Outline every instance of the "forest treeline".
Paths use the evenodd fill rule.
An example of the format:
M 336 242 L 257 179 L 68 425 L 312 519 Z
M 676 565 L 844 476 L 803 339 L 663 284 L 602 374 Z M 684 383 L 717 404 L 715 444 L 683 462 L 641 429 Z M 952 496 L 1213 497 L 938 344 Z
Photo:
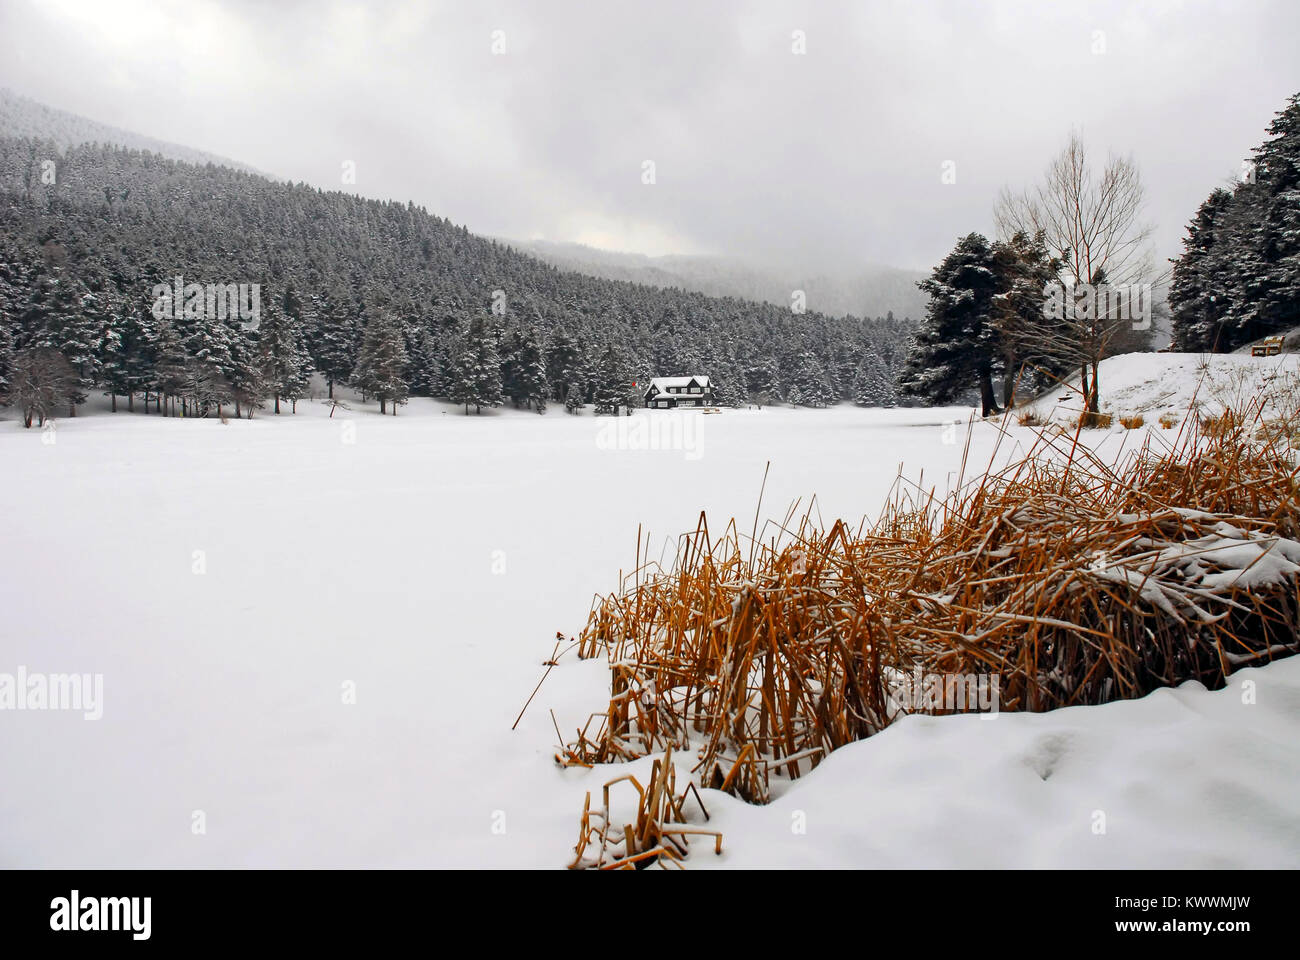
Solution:
M 71 414 L 96 390 L 113 397 L 113 409 L 248 415 L 264 405 L 278 410 L 310 394 L 315 373 L 330 390 L 345 383 L 390 411 L 412 395 L 448 398 L 471 411 L 507 403 L 537 409 L 556 403 L 608 412 L 635 398 L 648 377 L 702 373 L 712 376 L 720 403 L 891 404 L 914 324 L 908 319 L 838 316 L 567 273 L 410 204 L 370 200 L 211 164 L 195 165 L 136 150 L 90 143 L 61 150 L 50 140 L 0 137 L 0 389 L 28 421 Z M 161 311 L 155 287 L 174 285 L 179 276 L 184 284 L 257 285 L 259 313 L 255 323 L 186 300 Z

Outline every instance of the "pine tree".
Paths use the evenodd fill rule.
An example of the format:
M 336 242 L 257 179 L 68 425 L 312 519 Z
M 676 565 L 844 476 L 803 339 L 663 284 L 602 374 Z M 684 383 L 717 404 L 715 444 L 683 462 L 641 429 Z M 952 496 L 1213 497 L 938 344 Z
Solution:
M 313 366 L 326 380 L 328 395 L 332 400 L 335 383 L 346 383 L 351 376 L 358 349 L 355 306 L 348 298 L 336 292 L 313 306 L 307 326 L 309 350 Z
M 274 400 L 274 412 L 280 414 L 280 401 L 284 399 L 292 401 L 296 413 L 296 400 L 306 395 L 310 385 L 311 363 L 301 322 L 301 303 L 291 285 L 288 285 L 278 310 L 273 304 L 264 304 L 258 328 L 261 368 L 264 382 Z
M 1255 150 L 1253 173 L 1230 193 L 1217 188 L 1202 205 L 1188 228 L 1183 254 L 1175 263 L 1169 295 L 1174 345 L 1181 350 L 1230 350 L 1253 340 L 1300 324 L 1300 94 L 1295 94 L 1269 125 L 1270 139 Z
M 1008 240 L 996 242 L 992 248 L 997 290 L 992 299 L 992 337 L 1001 354 L 1000 363 L 1003 373 L 1002 404 L 1008 408 L 1013 404 L 1017 381 L 1029 368 L 1033 383 L 1033 372 L 1040 370 L 1059 379 L 1083 363 L 1095 361 L 1098 365 L 1106 347 L 1114 342 L 1116 330 L 1097 330 L 1100 349 L 1088 350 L 1088 344 L 1079 342 L 1079 324 L 1067 320 L 1053 321 L 1044 316 L 1044 292 L 1050 283 L 1059 283 L 1061 264 L 1047 249 L 1043 234 L 1032 237 L 1018 231 Z M 1093 279 L 1099 285 L 1105 282 L 1105 269 L 1097 271 Z M 1091 386 L 1096 390 L 1097 380 L 1095 369 Z
M 256 331 L 240 327 L 235 329 L 231 345 L 231 368 L 228 376 L 236 417 L 242 417 L 246 411 L 248 419 L 252 419 L 255 411 L 263 407 L 268 388 L 262 372 L 260 348 Z
M 153 368 L 153 387 L 159 396 L 159 411 L 164 415 L 174 416 L 176 412 L 175 399 L 184 395 L 186 386 L 190 383 L 193 373 L 181 338 L 172 321 L 165 318 L 158 321 L 154 328 L 151 350 L 154 359 Z
M 394 416 L 399 404 L 406 401 L 408 394 L 405 372 L 408 362 L 401 326 L 396 316 L 385 311 L 376 311 L 365 328 L 352 382 L 362 392 L 379 400 L 381 414 L 387 413 L 387 404 L 392 403 Z
M 501 349 L 501 372 L 503 393 L 517 409 L 522 406 L 536 407 L 539 413 L 544 410 L 547 392 L 545 363 L 543 359 L 540 332 L 532 324 L 512 328 L 503 335 Z
M 791 387 L 788 399 L 791 404 L 819 408 L 833 405 L 837 399 L 835 391 L 828 379 L 824 366 L 812 351 L 804 351 L 796 358 L 793 371 L 789 379 Z
M 574 414 L 576 411 L 585 407 L 582 391 L 579 384 L 575 383 L 570 386 L 565 399 L 565 408 L 567 413 Z
M 571 389 L 575 384 L 581 387 L 585 381 L 585 373 L 582 355 L 577 343 L 563 326 L 554 329 L 546 343 L 544 352 L 545 378 L 550 387 L 552 399 L 566 403 Z
M 778 368 L 775 359 L 767 357 L 751 364 L 747 370 L 745 376 L 750 399 L 760 407 L 776 403 L 782 392 Z
M 1172 346 L 1180 352 L 1213 350 L 1218 346 L 1227 309 L 1230 304 L 1222 271 L 1221 247 L 1218 242 L 1220 230 L 1226 227 L 1233 196 L 1229 191 L 1218 187 L 1201 206 L 1187 228 L 1188 236 L 1183 240 L 1184 253 L 1173 265 L 1168 301 L 1172 316 Z
M 855 403 L 861 406 L 872 407 L 883 407 L 893 405 L 892 388 L 888 380 L 885 365 L 879 356 L 867 354 L 856 371 L 853 389 Z
M 467 415 L 472 404 L 477 415 L 482 408 L 500 406 L 503 401 L 500 364 L 495 333 L 489 320 L 480 315 L 472 318 L 458 341 L 458 349 L 450 373 L 451 385 L 448 398 L 453 402 L 464 406 Z
M 9 317 L 0 311 L 0 404 L 7 404 L 13 380 L 14 348 L 14 340 L 11 322 Z
M 934 270 L 931 277 L 917 285 L 930 297 L 926 316 L 916 337 L 899 384 L 902 394 L 937 403 L 952 401 L 973 385 L 979 389 L 984 416 L 999 412 L 991 380 L 1002 353 L 993 319 L 993 296 L 999 291 L 992 248 L 984 236 L 973 232 L 962 239 Z
M 98 301 L 72 273 L 62 266 L 53 266 L 39 279 L 26 315 L 27 345 L 35 347 L 52 349 L 61 353 L 75 374 L 74 384 L 67 390 L 69 416 L 76 416 L 76 406 L 87 400 L 87 391 L 93 388 L 99 374 L 97 353 L 99 348 Z
M 407 381 L 413 394 L 419 396 L 433 397 L 445 395 L 445 377 L 440 351 L 432 333 L 426 328 L 421 328 L 414 338 L 414 342 L 408 351 L 410 359 Z
M 1235 278 L 1243 293 L 1233 298 L 1228 319 L 1237 332 L 1237 343 L 1244 343 L 1300 324 L 1300 92 L 1289 98 L 1287 106 L 1275 116 L 1268 128 L 1270 138 L 1255 150 L 1255 180 L 1238 186 L 1244 228 Z
M 599 415 L 617 415 L 622 407 L 628 404 L 628 396 L 631 380 L 627 371 L 628 364 L 623 356 L 610 341 L 597 364 L 595 386 L 593 401 L 595 413 Z

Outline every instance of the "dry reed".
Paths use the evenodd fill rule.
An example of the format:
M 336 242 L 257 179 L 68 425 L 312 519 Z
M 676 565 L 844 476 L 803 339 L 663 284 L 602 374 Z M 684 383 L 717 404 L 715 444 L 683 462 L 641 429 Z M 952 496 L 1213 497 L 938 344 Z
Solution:
M 671 751 L 695 750 L 698 782 L 760 804 L 770 799 L 773 778 L 797 778 L 841 746 L 871 735 L 907 712 L 957 713 L 973 704 L 945 700 L 921 707 L 898 700 L 898 677 L 913 675 L 994 679 L 999 711 L 1042 710 L 1130 698 L 1192 679 L 1216 689 L 1233 670 L 1297 652 L 1300 555 L 1296 468 L 1288 452 L 1251 436 L 1240 413 L 1199 434 L 1193 417 L 1175 443 L 1155 450 L 1150 436 L 1137 453 L 1114 465 L 1101 462 L 1073 437 L 1044 430 L 1026 457 L 943 496 L 898 485 L 880 519 L 853 528 L 838 520 L 826 530 L 808 512 L 743 536 L 734 520 L 715 538 L 703 514 L 667 570 L 638 553 L 638 565 L 615 594 L 597 598 L 577 643 L 579 657 L 608 657 L 612 694 L 555 758 L 563 765 L 595 765 L 667 752 L 656 777 L 667 777 Z M 592 823 L 588 808 L 575 864 L 607 865 L 651 849 L 675 859 L 680 852 L 648 826 L 685 819 L 677 808 L 649 810 L 612 856 L 608 822 Z M 601 826 L 596 859 L 583 855 Z M 665 785 L 654 802 L 673 796 Z

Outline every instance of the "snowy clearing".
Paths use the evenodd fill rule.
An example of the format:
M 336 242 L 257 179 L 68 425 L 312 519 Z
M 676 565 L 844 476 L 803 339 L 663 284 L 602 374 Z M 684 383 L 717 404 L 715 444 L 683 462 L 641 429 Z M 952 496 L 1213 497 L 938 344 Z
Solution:
M 59 420 L 52 437 L 0 420 L 4 491 L 0 673 L 103 674 L 102 719 L 53 710 L 7 711 L 0 755 L 9 789 L 0 792 L 0 866 L 561 866 L 570 860 L 584 793 L 642 765 L 558 770 L 551 712 L 567 734 L 608 699 L 605 662 L 562 660 L 513 732 L 510 728 L 552 654 L 556 631 L 578 632 L 595 593 L 610 591 L 633 560 L 639 523 L 668 562 L 676 534 L 694 528 L 701 508 L 718 528 L 733 516 L 751 524 L 766 461 L 771 461 L 762 515 L 779 519 L 793 500 L 816 493 L 822 518 L 875 516 L 899 471 L 946 490 L 961 467 L 969 409 L 731 411 L 695 417 L 693 428 L 650 433 L 649 420 L 679 415 L 638 412 L 646 431 L 605 418 L 514 412 L 468 418 L 445 405 L 415 400 L 395 418 L 301 402 L 298 414 L 223 423 L 120 414 Z M 763 809 L 711 792 L 704 795 L 725 837 L 722 858 L 697 845 L 690 865 L 1069 866 L 1300 865 L 1293 730 L 1300 715 L 1300 663 L 1283 663 L 1256 672 L 1259 705 L 1242 708 L 1239 692 L 1180 690 L 1129 703 L 1042 716 L 915 718 L 838 754 Z M 967 475 L 986 466 L 999 436 L 993 423 L 975 423 Z M 1092 432 L 1108 457 L 1138 442 L 1141 432 Z M 1014 427 L 1000 458 L 1033 436 Z M 1106 810 L 1109 832 L 1095 837 L 1089 817 Z M 791 833 L 794 811 L 806 812 L 807 834 Z
M 1166 412 L 1179 422 L 1190 407 L 1195 401 L 1205 413 L 1218 413 L 1228 406 L 1242 410 L 1265 389 L 1279 398 L 1289 414 L 1300 402 L 1300 354 L 1282 354 L 1269 357 L 1251 357 L 1248 352 L 1241 354 L 1154 353 L 1126 354 L 1104 360 L 1100 373 L 1100 405 L 1103 411 L 1121 417 L 1141 414 L 1151 421 Z M 1076 382 L 1046 393 L 1031 406 L 1040 416 L 1060 421 L 1076 419 L 1083 406 Z

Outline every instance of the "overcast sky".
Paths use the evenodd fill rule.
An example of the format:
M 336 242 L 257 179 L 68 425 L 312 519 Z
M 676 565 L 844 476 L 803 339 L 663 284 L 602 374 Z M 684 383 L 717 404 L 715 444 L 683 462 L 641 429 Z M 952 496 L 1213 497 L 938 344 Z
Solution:
M 1206 2 L 805 2 L 697 0 L 358 3 L 237 0 L 0 0 L 0 86 L 102 122 L 234 158 L 270 173 L 377 197 L 411 200 L 485 235 L 570 241 L 635 252 L 732 254 L 803 264 L 869 262 L 928 269 L 970 230 L 992 233 L 991 205 L 1000 187 L 1034 180 L 1074 127 L 1096 154 L 1133 153 L 1147 181 L 1159 256 L 1176 255 L 1185 224 L 1212 188 L 1233 176 L 1287 96 L 1300 90 L 1300 2 Z M 356 186 L 341 184 L 344 160 L 355 162 Z M 654 162 L 655 184 L 642 183 L 646 160 Z M 941 182 L 951 160 L 956 183 Z

